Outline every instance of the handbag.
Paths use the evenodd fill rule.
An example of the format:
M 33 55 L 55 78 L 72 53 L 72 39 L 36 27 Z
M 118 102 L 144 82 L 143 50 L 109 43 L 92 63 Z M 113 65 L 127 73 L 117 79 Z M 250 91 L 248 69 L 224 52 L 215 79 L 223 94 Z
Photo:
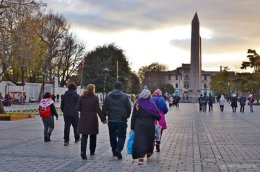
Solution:
M 161 126 L 158 124 L 156 124 L 155 127 L 155 141 L 160 141 L 161 137 Z
M 134 137 L 134 131 L 130 131 L 127 143 L 127 154 L 130 155 L 132 154 L 133 145 Z

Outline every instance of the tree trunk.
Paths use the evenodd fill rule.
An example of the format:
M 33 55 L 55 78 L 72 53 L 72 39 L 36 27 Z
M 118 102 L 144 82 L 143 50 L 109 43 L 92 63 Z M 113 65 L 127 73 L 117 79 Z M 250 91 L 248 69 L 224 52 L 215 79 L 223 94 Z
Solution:
M 0 101 L 0 114 L 4 114 L 5 112 L 4 107 L 2 101 Z

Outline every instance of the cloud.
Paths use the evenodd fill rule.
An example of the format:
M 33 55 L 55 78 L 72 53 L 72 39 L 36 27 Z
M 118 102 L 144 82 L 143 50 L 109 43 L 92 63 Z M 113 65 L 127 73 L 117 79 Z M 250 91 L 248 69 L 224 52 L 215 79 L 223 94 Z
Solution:
M 202 53 L 204 61 L 213 64 L 219 65 L 217 57 L 226 57 L 221 59 L 221 63 L 233 63 L 227 59 L 233 59 L 236 63 L 240 63 L 246 59 L 246 52 L 248 48 L 260 50 L 260 23 L 258 17 L 260 14 L 259 8 L 260 4 L 260 0 L 252 0 L 248 1 L 242 0 L 229 1 L 225 0 L 181 0 L 150 0 L 149 2 L 146 0 L 81 0 L 45 0 L 50 8 L 66 17 L 81 38 L 86 40 L 87 44 L 91 47 L 108 43 L 115 42 L 118 46 L 123 48 L 136 68 L 145 63 L 154 62 L 155 57 L 160 57 L 161 63 L 168 63 L 171 68 L 178 67 L 183 61 L 187 62 L 190 57 L 190 51 L 191 21 L 196 11 L 197 11 L 200 22 L 202 41 Z M 147 60 L 139 63 L 139 61 L 145 57 L 149 57 Z M 173 62 L 166 61 L 169 57 Z M 207 61 L 208 58 L 213 61 Z

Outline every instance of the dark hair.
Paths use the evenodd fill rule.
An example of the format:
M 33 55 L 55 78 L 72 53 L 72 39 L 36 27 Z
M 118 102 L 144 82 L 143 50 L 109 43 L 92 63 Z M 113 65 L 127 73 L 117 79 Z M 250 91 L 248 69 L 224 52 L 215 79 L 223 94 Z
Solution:
M 46 92 L 43 97 L 44 99 L 47 98 L 51 98 L 51 93 L 50 92 Z
M 68 90 L 76 90 L 76 84 L 72 83 L 71 82 L 68 86 Z
M 116 82 L 114 85 L 114 89 L 118 89 L 121 90 L 121 83 L 120 82 Z

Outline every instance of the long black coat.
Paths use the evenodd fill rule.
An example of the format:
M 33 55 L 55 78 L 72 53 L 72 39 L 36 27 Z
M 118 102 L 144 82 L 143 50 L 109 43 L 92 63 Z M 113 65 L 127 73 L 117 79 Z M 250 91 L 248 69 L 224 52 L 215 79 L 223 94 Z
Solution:
M 80 116 L 78 125 L 77 130 L 78 134 L 88 134 L 92 135 L 97 134 L 99 133 L 99 129 L 98 118 L 97 114 L 98 114 L 102 122 L 103 121 L 105 120 L 105 116 L 102 113 L 99 104 L 99 100 L 97 96 L 93 95 L 89 95 L 87 96 L 81 96 L 79 99 L 76 109 L 80 112 Z
M 237 107 L 237 97 L 233 97 L 231 100 L 231 107 Z
M 135 135 L 133 144 L 132 155 L 133 159 L 142 158 L 148 153 L 153 153 L 155 137 L 155 120 L 159 120 L 160 118 L 160 114 L 151 114 L 140 107 L 139 106 L 139 110 L 136 109 L 136 104 L 133 109 L 133 112 L 131 120 L 131 130 L 134 130 Z

